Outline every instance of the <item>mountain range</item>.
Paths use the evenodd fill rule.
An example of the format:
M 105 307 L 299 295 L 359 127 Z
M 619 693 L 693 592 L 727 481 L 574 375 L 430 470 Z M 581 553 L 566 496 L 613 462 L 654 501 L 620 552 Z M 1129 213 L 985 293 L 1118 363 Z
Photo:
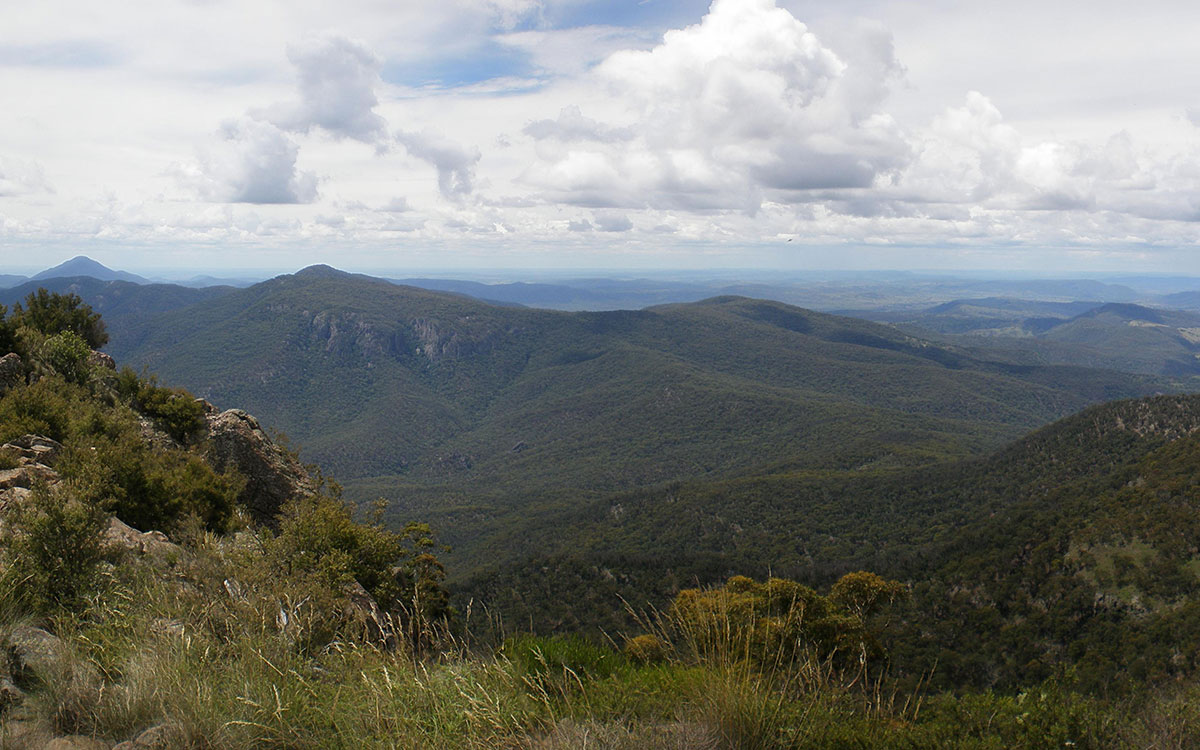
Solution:
M 446 557 L 460 602 L 486 601 L 501 614 L 544 630 L 618 630 L 631 625 L 613 599 L 663 604 L 680 589 L 735 575 L 782 575 L 820 588 L 858 568 L 911 582 L 911 596 L 891 650 L 906 665 L 933 669 L 948 686 L 1013 687 L 1048 678 L 1066 665 L 1097 691 L 1119 679 L 1168 679 L 1197 667 L 1200 637 L 1193 600 L 1200 586 L 1195 468 L 1200 462 L 1200 397 L 1187 362 L 1196 321 L 1192 313 L 1110 302 L 976 298 L 903 313 L 890 325 L 734 295 L 626 311 L 568 312 L 503 305 L 316 266 L 245 288 L 196 289 L 79 277 L 31 281 L 0 296 L 7 303 L 40 286 L 77 293 L 103 313 L 113 335 L 108 349 L 121 363 L 149 370 L 219 405 L 248 408 L 341 483 L 351 500 L 390 499 L 389 519 L 430 521 L 454 551 Z

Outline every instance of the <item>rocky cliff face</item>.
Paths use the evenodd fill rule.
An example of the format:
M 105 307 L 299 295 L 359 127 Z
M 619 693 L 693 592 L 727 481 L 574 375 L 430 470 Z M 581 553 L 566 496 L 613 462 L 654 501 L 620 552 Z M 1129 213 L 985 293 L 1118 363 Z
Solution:
M 316 482 L 294 456 L 272 441 L 253 416 L 239 409 L 232 409 L 217 413 L 214 408 L 207 417 L 209 458 L 215 469 L 222 472 L 232 468 L 245 477 L 247 483 L 238 499 L 258 522 L 269 523 L 288 500 L 311 494 L 317 490 Z

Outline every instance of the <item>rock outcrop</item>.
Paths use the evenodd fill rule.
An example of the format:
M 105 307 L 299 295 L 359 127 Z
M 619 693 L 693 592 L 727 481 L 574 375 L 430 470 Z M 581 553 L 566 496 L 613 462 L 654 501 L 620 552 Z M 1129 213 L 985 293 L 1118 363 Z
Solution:
M 0 446 L 0 453 L 6 452 L 17 457 L 21 465 L 41 464 L 50 467 L 54 466 L 62 451 L 63 446 L 53 439 L 38 435 L 26 434 Z
M 384 613 L 370 593 L 358 581 L 352 581 L 344 589 L 347 599 L 345 613 L 348 619 L 361 627 L 366 640 L 387 649 L 395 649 L 399 642 L 391 619 Z
M 141 532 L 131 527 L 117 518 L 112 517 L 104 533 L 105 544 L 111 549 L 117 549 L 139 558 L 148 558 L 158 566 L 167 566 L 175 562 L 192 557 L 185 549 L 170 541 L 164 533 L 156 530 Z
M 34 484 L 40 482 L 50 485 L 57 484 L 60 480 L 60 476 L 51 466 L 57 461 L 62 449 L 61 444 L 49 438 L 28 434 L 0 446 L 0 453 L 16 459 L 17 466 L 10 469 L 0 470 L 0 528 L 3 528 L 3 516 L 7 509 L 29 497 Z
M 208 432 L 211 461 L 217 470 L 235 469 L 246 478 L 246 485 L 239 499 L 257 521 L 270 523 L 287 500 L 313 494 L 318 485 L 294 456 L 272 441 L 253 416 L 239 409 L 231 409 L 208 417 Z
M 88 358 L 88 362 L 95 367 L 116 371 L 116 364 L 114 359 L 109 355 L 103 352 L 92 350 Z

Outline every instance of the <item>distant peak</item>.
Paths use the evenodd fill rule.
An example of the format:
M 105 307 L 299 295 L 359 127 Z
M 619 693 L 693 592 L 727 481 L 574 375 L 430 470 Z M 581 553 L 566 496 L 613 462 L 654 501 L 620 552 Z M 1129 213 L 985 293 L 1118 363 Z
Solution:
M 317 264 L 305 268 L 299 271 L 294 275 L 298 278 L 338 278 L 351 276 L 346 272 L 342 271 L 325 264 Z
M 113 270 L 94 260 L 84 255 L 79 255 L 51 268 L 45 270 L 33 276 L 32 280 L 38 280 L 67 277 L 86 276 L 105 281 L 121 280 L 142 284 L 148 283 L 146 279 L 131 273 Z

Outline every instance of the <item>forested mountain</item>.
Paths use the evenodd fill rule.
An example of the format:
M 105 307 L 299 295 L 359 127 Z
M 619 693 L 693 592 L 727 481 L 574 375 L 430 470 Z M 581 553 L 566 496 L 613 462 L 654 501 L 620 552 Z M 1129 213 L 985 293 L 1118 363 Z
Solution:
M 732 575 L 779 576 L 822 587 L 846 572 L 864 568 L 913 583 L 912 603 L 896 651 L 896 668 L 916 672 L 934 667 L 947 684 L 1009 687 L 1041 680 L 1067 666 L 1093 690 L 1189 673 L 1200 665 L 1196 594 L 1200 592 L 1200 480 L 1200 396 L 1163 397 L 1100 405 L 1039 430 L 989 457 L 888 471 L 798 472 L 715 482 L 689 482 L 615 495 L 561 513 L 537 527 L 521 530 L 544 547 L 521 562 L 495 565 L 463 584 L 461 596 L 489 602 L 519 621 L 531 620 L 541 627 L 630 628 L 628 613 L 601 604 L 618 597 L 634 603 L 661 602 L 679 588 Z M 492 539 L 493 549 L 522 546 L 514 533 Z
M 575 314 L 504 308 L 315 267 L 155 316 L 109 347 L 117 358 L 150 368 L 215 400 L 243 402 L 290 436 L 333 474 L 346 479 L 394 474 L 425 483 L 479 479 L 490 485 L 517 477 L 524 488 L 551 476 L 554 483 L 614 490 L 677 477 L 724 474 L 771 462 L 799 466 L 852 466 L 874 461 L 902 463 L 935 455 L 976 453 L 1088 403 L 1180 387 L 1171 381 L 1067 368 L 1014 367 L 978 360 L 872 323 L 814 313 L 780 304 L 734 297 L 634 311 Z
M 1025 367 L 982 360 L 873 324 L 735 296 L 624 313 L 567 314 L 495 306 L 315 268 L 173 310 L 170 293 L 131 340 L 160 348 L 160 368 L 198 373 L 243 394 L 282 393 L 295 412 L 345 430 L 332 411 L 364 393 L 409 431 L 412 446 L 443 428 L 446 436 L 397 475 L 351 477 L 357 489 L 397 493 L 391 517 L 360 511 L 263 433 L 254 417 L 124 370 L 88 349 L 106 340 L 98 317 L 77 298 L 40 294 L 0 326 L 9 353 L 0 401 L 0 583 L 0 742 L 32 747 L 66 733 L 117 740 L 159 731 L 197 738 L 236 726 L 241 747 L 294 730 L 296 716 L 320 715 L 324 737 L 392 737 L 394 716 L 422 716 L 411 737 L 536 736 L 543 716 L 629 717 L 640 732 L 668 719 L 677 734 L 717 686 L 739 707 L 703 714 L 704 727 L 747 722 L 766 747 L 803 734 L 810 746 L 1157 746 L 1199 726 L 1178 708 L 1194 698 L 1200 666 L 1200 395 L 1161 395 L 1095 405 L 993 450 L 1020 423 L 1108 393 L 1189 384 L 1073 368 Z M 452 673 L 490 681 L 507 722 L 453 728 L 406 698 L 388 705 L 369 728 L 339 713 L 348 676 L 379 707 L 385 690 L 427 690 Z M 275 696 L 298 689 L 272 719 L 240 719 L 246 693 Z M 1158 311 L 1108 304 L 1072 318 L 1168 322 Z M 403 410 L 408 397 L 449 423 L 428 425 Z M 364 432 L 348 448 L 370 453 L 389 436 Z M 439 701 L 480 706 L 459 681 Z M 430 528 L 411 519 L 429 520 L 458 551 L 444 558 Z M 314 386 L 341 400 L 331 405 L 302 400 Z M 926 714 L 887 695 L 932 702 Z M 454 650 L 453 669 L 429 655 Z M 109 694 L 137 696 L 137 712 Z
M 58 265 L 40 272 L 30 278 L 34 281 L 41 281 L 60 278 L 89 277 L 103 281 L 121 281 L 141 284 L 149 283 L 147 279 L 132 273 L 110 269 L 102 264 L 85 256 L 76 256 Z

